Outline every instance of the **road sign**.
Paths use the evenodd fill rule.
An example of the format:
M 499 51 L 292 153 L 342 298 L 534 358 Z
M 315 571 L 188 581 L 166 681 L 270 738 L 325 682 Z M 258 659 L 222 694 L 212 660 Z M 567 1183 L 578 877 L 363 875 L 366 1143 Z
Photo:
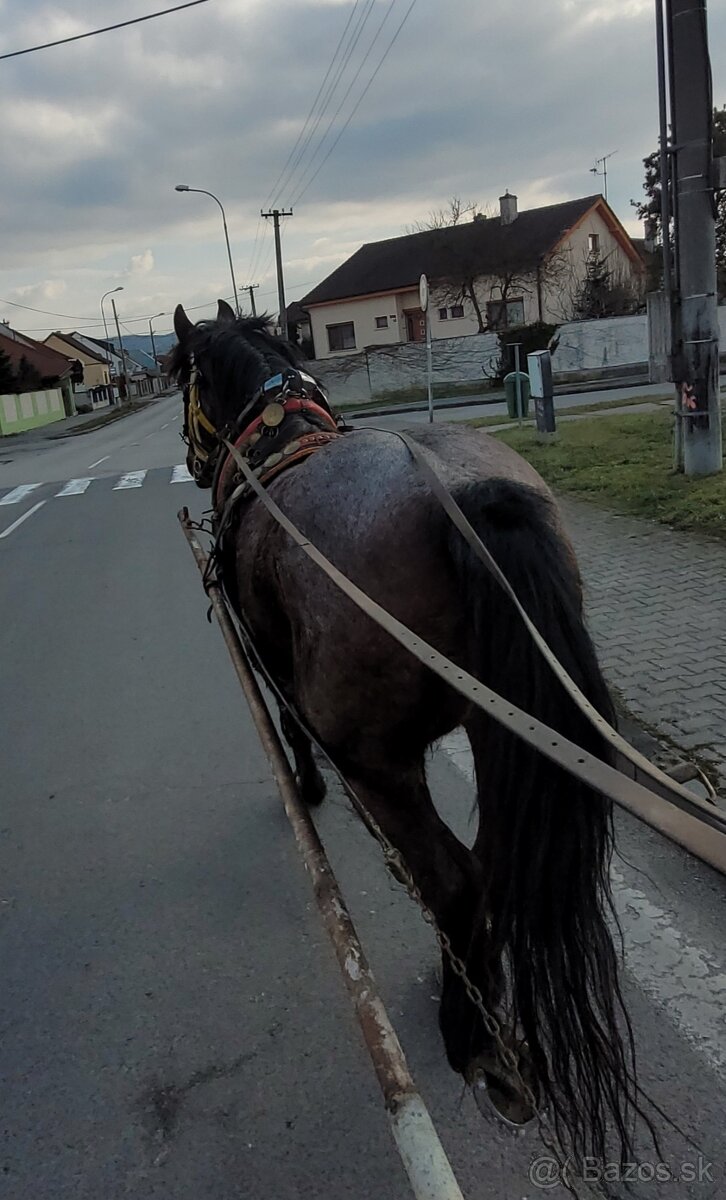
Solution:
M 429 298 L 429 289 L 427 277 L 425 273 L 420 275 L 419 286 L 419 292 L 420 306 L 423 312 L 426 313 L 428 308 Z

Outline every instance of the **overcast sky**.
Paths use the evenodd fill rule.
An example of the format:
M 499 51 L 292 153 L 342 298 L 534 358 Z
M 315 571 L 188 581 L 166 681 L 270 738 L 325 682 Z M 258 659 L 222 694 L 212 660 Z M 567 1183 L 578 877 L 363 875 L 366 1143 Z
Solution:
M 313 103 L 353 8 L 353 0 L 211 0 L 196 7 L 144 24 L 0 63 L 0 213 L 0 317 L 42 339 L 51 328 L 94 327 L 102 293 L 120 285 L 119 312 L 130 331 L 148 331 L 139 316 L 212 302 L 231 291 L 219 209 L 209 197 L 173 191 L 178 181 L 215 192 L 225 203 L 238 282 L 259 282 L 258 308 L 276 309 L 272 229 L 258 218 L 261 205 L 294 205 L 294 217 L 284 223 L 283 242 L 288 300 L 299 298 L 365 241 L 398 234 L 454 193 L 493 207 L 506 187 L 517 193 L 522 208 L 590 194 L 602 188 L 589 169 L 597 157 L 617 149 L 609 164 L 609 200 L 630 231 L 639 233 L 629 201 L 642 190 L 641 158 L 657 145 L 654 0 L 417 0 L 355 115 L 314 181 L 306 188 L 406 14 L 412 0 L 359 0 L 346 39 L 367 19 L 327 109 L 291 178 L 277 194 L 274 186 Z M 174 0 L 0 0 L 0 53 L 166 8 Z M 726 0 L 709 0 L 709 18 L 715 101 L 726 103 Z M 314 151 L 361 63 L 363 67 L 316 157 Z M 68 316 L 45 315 L 10 306 L 9 301 Z M 154 327 L 168 330 L 171 321 L 161 317 Z M 213 307 L 194 309 L 197 317 L 213 313 Z

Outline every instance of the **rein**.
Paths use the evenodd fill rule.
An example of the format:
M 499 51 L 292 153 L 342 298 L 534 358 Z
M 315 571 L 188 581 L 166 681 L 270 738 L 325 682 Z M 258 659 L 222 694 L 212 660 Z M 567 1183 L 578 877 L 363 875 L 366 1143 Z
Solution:
M 223 525 L 239 499 L 251 490 L 297 546 L 371 619 L 458 693 L 526 743 L 585 784 L 603 794 L 648 823 L 673 836 L 673 823 L 657 809 L 661 799 L 680 810 L 690 825 L 688 849 L 726 875 L 726 816 L 717 808 L 700 800 L 633 749 L 591 706 L 527 616 L 503 573 L 417 445 L 405 435 L 395 434 L 404 441 L 418 466 L 425 468 L 424 473 L 433 490 L 449 516 L 515 604 L 541 653 L 577 706 L 617 750 L 621 766 L 614 767 L 576 745 L 560 733 L 497 694 L 478 679 L 456 665 L 405 626 L 342 573 L 301 532 L 274 501 L 232 442 L 223 439 L 229 454 L 233 459 L 243 479 L 226 503 Z

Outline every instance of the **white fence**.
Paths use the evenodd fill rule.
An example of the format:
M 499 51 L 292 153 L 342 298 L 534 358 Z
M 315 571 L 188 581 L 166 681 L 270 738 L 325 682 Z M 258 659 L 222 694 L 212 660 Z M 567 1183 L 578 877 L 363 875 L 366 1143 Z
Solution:
M 616 374 L 619 367 L 625 374 L 640 366 L 645 373 L 650 368 L 652 381 L 659 382 L 665 378 L 666 364 L 655 360 L 663 357 L 665 344 L 662 326 L 662 304 L 649 302 L 649 314 L 566 323 L 559 326 L 552 361 L 555 378 L 572 375 Z M 317 361 L 312 366 L 313 372 L 328 389 L 333 403 L 341 406 L 358 404 L 406 389 L 426 387 L 426 352 L 424 344 L 409 342 L 379 347 Z M 478 382 L 484 387 L 499 361 L 500 347 L 495 333 L 433 340 L 434 382 L 438 385 Z M 726 305 L 718 308 L 722 344 L 726 349 Z

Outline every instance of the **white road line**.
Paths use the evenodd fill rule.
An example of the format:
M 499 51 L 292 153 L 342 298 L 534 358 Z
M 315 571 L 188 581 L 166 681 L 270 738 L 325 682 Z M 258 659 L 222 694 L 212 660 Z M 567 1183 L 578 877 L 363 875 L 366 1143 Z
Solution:
M 20 485 L 5 495 L 0 501 L 0 505 L 9 505 L 19 502 L 24 499 L 34 490 L 41 486 L 38 482 L 32 484 Z
M 106 455 L 101 458 L 93 463 L 89 465 L 89 469 L 93 469 L 102 463 L 102 462 L 107 461 L 110 455 Z
M 691 941 L 673 924 L 672 915 L 654 903 L 640 887 L 634 886 L 616 869 L 611 869 L 614 902 L 625 940 L 625 967 L 642 989 L 668 1016 L 677 1029 L 719 1074 L 726 1072 L 726 1023 L 722 1012 L 726 993 L 726 970 L 723 962 L 715 959 L 711 953 Z M 464 730 L 457 730 L 442 740 L 440 746 L 468 781 L 474 783 L 474 763 Z
M 0 539 L 6 538 L 25 521 L 43 506 L 47 501 L 41 500 L 28 510 L 0 534 Z
M 172 421 L 174 421 L 179 420 L 179 414 L 177 414 L 172 417 Z
M 131 488 L 141 488 L 147 473 L 146 469 L 141 471 L 131 472 L 122 475 L 114 486 L 112 490 L 123 490 Z
M 161 426 L 161 429 L 163 429 L 167 428 L 170 422 L 167 422 Z
M 61 490 L 54 495 L 60 497 L 81 494 L 85 492 L 93 480 L 89 477 L 72 479 L 65 483 Z
M 185 464 L 175 465 L 172 471 L 171 482 L 172 484 L 181 483 L 192 481 L 193 478 L 189 472 Z

